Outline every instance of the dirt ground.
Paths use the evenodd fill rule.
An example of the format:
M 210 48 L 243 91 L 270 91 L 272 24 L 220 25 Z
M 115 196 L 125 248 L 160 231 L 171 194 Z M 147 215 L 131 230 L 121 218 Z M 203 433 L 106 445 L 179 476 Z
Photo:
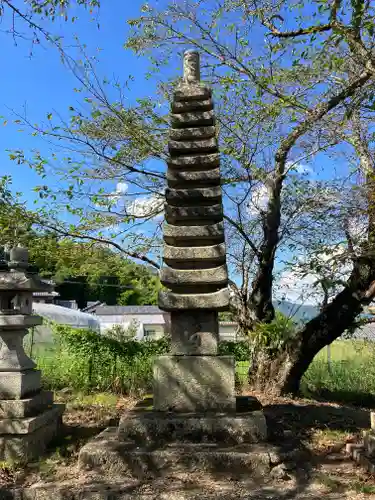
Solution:
M 124 497 L 120 495 L 112 498 L 127 498 L 130 492 L 146 495 L 157 490 L 168 496 L 174 491 L 174 498 L 191 498 L 202 498 L 202 491 L 207 498 L 285 499 L 318 499 L 323 495 L 329 500 L 349 498 L 355 500 L 375 498 L 375 477 L 367 473 L 347 456 L 345 449 L 346 443 L 360 441 L 361 431 L 370 428 L 370 409 L 306 399 L 272 398 L 253 393 L 263 404 L 272 442 L 282 447 L 288 446 L 299 451 L 302 458 L 295 468 L 280 471 L 279 475 L 269 480 L 266 486 L 260 488 L 245 480 L 229 481 L 224 477 L 215 477 L 205 474 L 178 475 L 149 482 L 128 481 L 125 486 L 122 478 L 111 477 L 112 484 L 121 484 Z M 83 397 L 64 392 L 57 395 L 57 400 L 66 402 L 67 408 L 64 418 L 65 430 L 59 440 L 52 444 L 45 458 L 22 467 L 3 463 L 0 468 L 0 487 L 2 491 L 44 485 L 47 489 L 58 482 L 77 486 L 94 484 L 97 479 L 94 474 L 79 472 L 77 468 L 78 451 L 85 442 L 108 426 L 116 425 L 123 411 L 134 406 L 136 400 L 106 395 Z

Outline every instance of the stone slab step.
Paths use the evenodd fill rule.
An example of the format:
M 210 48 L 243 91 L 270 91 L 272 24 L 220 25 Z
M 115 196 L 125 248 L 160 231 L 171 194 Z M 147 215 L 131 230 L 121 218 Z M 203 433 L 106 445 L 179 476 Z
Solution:
M 52 408 L 48 408 L 43 412 L 31 417 L 23 418 L 8 418 L 0 419 L 0 436 L 6 434 L 14 435 L 21 434 L 28 434 L 33 432 L 41 427 L 45 425 L 50 421 L 57 417 L 57 415 L 62 414 L 63 405 L 53 405 Z
M 375 435 L 374 431 L 369 430 L 371 431 L 365 431 L 363 434 L 363 443 L 366 453 L 367 456 L 370 457 L 375 458 Z
M 52 409 L 44 413 L 43 424 L 28 433 L 12 433 L 0 435 L 0 460 L 19 463 L 21 456 L 23 461 L 26 463 L 32 459 L 40 457 L 43 453 L 50 441 L 56 437 L 61 430 L 62 424 L 62 416 L 65 406 L 60 404 L 54 406 Z M 16 426 L 16 427 L 23 431 L 22 427 Z
M 213 412 L 205 414 L 187 413 L 180 414 L 143 410 L 133 410 L 125 413 L 120 420 L 118 431 L 118 439 L 122 441 L 133 442 L 144 445 L 171 442 L 180 442 L 205 443 L 210 442 L 234 445 L 238 444 L 263 442 L 267 440 L 267 426 L 263 411 L 259 410 L 250 412 L 235 414 L 230 414 Z
M 111 473 L 120 473 L 127 477 L 134 477 L 139 478 L 163 476 L 172 473 L 202 471 L 216 473 L 225 472 L 228 476 L 240 476 L 251 474 L 251 478 L 260 480 L 269 474 L 275 458 L 282 461 L 282 457 L 278 457 L 276 448 L 272 448 L 268 445 L 240 445 L 233 447 L 225 447 L 214 444 L 183 444 L 179 443 L 171 444 L 162 448 L 143 448 L 135 446 L 131 443 L 122 442 L 117 439 L 117 427 L 112 427 L 105 430 L 81 449 L 79 456 L 79 467 L 83 470 L 100 470 Z
M 364 445 L 360 444 L 348 443 L 346 446 L 346 452 L 350 455 L 352 459 L 367 470 L 371 474 L 375 474 L 375 460 L 372 458 L 367 456 Z
M 0 400 L 0 419 L 32 417 L 40 413 L 53 404 L 53 393 L 50 391 L 40 391 L 39 393 L 31 397 L 32 398 L 13 400 Z

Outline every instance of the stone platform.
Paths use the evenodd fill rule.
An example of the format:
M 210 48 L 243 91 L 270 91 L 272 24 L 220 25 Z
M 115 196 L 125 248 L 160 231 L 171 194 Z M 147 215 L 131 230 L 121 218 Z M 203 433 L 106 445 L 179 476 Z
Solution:
M 264 444 L 267 439 L 267 426 L 260 404 L 254 397 L 239 397 L 237 403 L 238 411 L 227 412 L 183 413 L 155 411 L 152 405 L 152 399 L 145 400 L 135 409 L 124 414 L 118 427 L 109 427 L 81 449 L 79 456 L 79 465 L 81 469 L 100 470 L 104 472 L 119 473 L 135 477 L 154 477 L 177 470 L 186 472 L 199 470 L 209 472 L 225 471 L 233 475 L 251 473 L 252 477 L 260 477 L 269 472 L 271 466 L 269 446 Z
M 65 406 L 60 404 L 53 404 L 53 396 L 51 392 L 47 391 L 41 391 L 28 399 L 10 400 L 0 400 L 0 454 L 1 460 L 12 462 L 27 461 L 39 456 L 44 452 L 47 445 L 59 433 L 62 423 L 62 416 Z

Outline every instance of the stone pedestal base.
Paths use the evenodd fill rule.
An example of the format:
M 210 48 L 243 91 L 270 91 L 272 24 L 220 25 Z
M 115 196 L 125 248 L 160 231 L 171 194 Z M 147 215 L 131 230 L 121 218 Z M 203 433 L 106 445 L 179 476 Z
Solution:
M 250 474 L 254 477 L 267 475 L 271 469 L 270 448 L 265 443 L 267 439 L 267 428 L 261 405 L 255 398 L 247 398 L 241 397 L 238 406 L 245 410 L 228 413 L 209 412 L 188 414 L 156 411 L 148 406 L 153 401 L 147 401 L 146 405 L 127 412 L 122 418 L 118 428 L 112 427 L 107 429 L 83 447 L 79 454 L 79 468 L 100 470 L 104 472 L 127 474 L 137 478 L 157 476 L 178 471 L 225 471 L 228 476 L 233 475 Z
M 190 412 L 213 411 L 235 411 L 236 406 L 235 391 L 235 362 L 233 356 L 159 356 L 154 363 L 154 409 L 158 411 Z
M 64 405 L 53 404 L 52 392 L 42 391 L 29 399 L 11 400 L 0 400 L 0 460 L 14 462 L 26 462 L 31 459 L 39 457 L 44 452 L 47 445 L 58 433 L 61 427 Z

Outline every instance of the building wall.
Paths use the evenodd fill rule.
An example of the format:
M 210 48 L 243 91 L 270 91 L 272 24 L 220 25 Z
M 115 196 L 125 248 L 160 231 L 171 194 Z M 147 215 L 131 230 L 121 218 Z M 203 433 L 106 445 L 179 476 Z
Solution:
M 141 340 L 145 338 L 145 333 L 150 332 L 150 338 L 160 338 L 165 332 L 169 332 L 170 326 L 170 315 L 161 313 L 153 315 L 149 314 L 140 315 L 97 315 L 97 317 L 100 322 L 101 332 L 104 332 L 116 325 L 120 325 L 126 329 L 130 326 L 132 321 L 138 322 L 138 326 L 137 330 L 136 339 Z M 219 324 L 219 335 L 221 340 L 236 341 L 236 325 L 225 325 Z

